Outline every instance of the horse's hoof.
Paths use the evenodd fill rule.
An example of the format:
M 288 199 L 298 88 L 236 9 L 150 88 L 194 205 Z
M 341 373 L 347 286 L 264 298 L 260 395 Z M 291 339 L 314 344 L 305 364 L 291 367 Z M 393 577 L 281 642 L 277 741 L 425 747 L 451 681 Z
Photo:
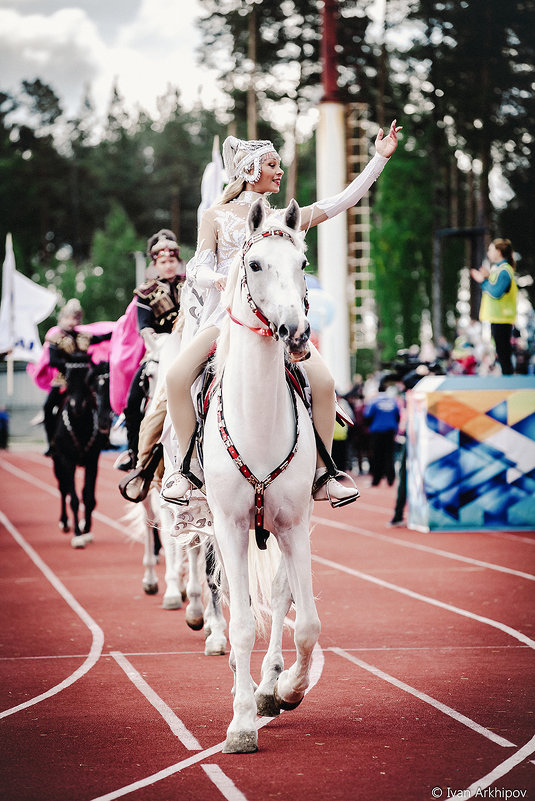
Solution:
M 186 614 L 186 621 L 188 626 L 193 630 L 198 631 L 202 629 L 204 625 L 204 621 L 203 617 L 192 617 L 188 618 Z
M 89 532 L 82 534 L 86 544 L 90 543 L 94 541 L 94 537 L 93 533 Z
M 228 733 L 222 752 L 230 754 L 237 753 L 252 753 L 258 751 L 257 738 L 257 733 L 256 729 L 251 731 L 235 732 Z
M 163 597 L 163 608 L 167 610 L 171 610 L 180 609 L 182 606 L 182 600 L 180 595 L 176 596 Z
M 150 595 L 154 595 L 158 593 L 158 586 L 157 582 L 155 583 L 147 583 L 143 582 L 143 587 L 145 594 Z
M 84 535 L 75 535 L 71 540 L 71 545 L 73 548 L 80 549 L 85 548 L 86 543 Z
M 280 710 L 290 711 L 298 707 L 304 698 L 300 698 L 297 702 L 288 702 L 283 700 L 280 696 L 278 692 L 278 680 L 276 684 L 275 683 L 273 694 L 275 703 L 278 704 Z
M 226 637 L 223 635 L 218 638 L 217 635 L 206 637 L 205 644 L 205 648 L 204 652 L 206 656 L 225 655 L 226 651 Z
M 261 694 L 255 695 L 255 699 L 257 707 L 257 714 L 261 717 L 277 717 L 280 713 L 280 707 L 273 694 L 267 694 L 263 693 Z

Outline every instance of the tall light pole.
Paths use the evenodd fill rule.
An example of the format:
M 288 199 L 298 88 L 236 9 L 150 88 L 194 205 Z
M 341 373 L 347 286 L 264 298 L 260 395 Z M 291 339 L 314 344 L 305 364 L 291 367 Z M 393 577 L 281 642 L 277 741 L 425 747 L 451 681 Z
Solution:
M 324 0 L 322 40 L 322 76 L 323 94 L 319 108 L 319 122 L 317 132 L 317 198 L 324 198 L 339 193 L 346 185 L 346 156 L 345 111 L 344 105 L 340 100 L 337 83 L 336 36 L 337 0 Z M 333 323 L 320 334 L 320 350 L 334 377 L 337 388 L 345 392 L 350 386 L 349 336 L 347 248 L 347 219 L 344 213 L 321 224 L 318 229 L 318 258 L 319 278 L 323 288 L 334 299 L 336 311 Z

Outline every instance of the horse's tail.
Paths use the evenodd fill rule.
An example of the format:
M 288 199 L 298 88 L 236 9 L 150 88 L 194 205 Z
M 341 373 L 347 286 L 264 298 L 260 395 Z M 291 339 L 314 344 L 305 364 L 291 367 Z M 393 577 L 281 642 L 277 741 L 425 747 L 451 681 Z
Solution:
M 148 524 L 159 527 L 160 522 L 157 503 L 150 503 L 151 514 L 148 512 L 145 503 L 128 503 L 128 511 L 117 521 L 122 525 L 129 541 L 144 543 Z M 155 492 L 152 488 L 147 498 L 147 502 Z
M 262 636 L 267 636 L 271 626 L 271 595 L 273 581 L 279 566 L 282 555 L 275 537 L 271 535 L 267 541 L 267 548 L 263 550 L 258 549 L 254 530 L 250 530 L 249 535 L 248 563 L 249 569 L 249 581 L 251 608 L 255 621 L 257 631 Z

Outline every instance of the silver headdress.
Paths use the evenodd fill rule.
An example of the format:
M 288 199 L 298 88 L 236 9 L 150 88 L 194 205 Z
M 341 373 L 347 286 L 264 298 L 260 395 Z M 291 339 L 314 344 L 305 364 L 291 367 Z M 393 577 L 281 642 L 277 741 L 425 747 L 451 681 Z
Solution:
M 150 237 L 147 243 L 147 254 L 153 259 L 157 258 L 161 251 L 166 250 L 174 255 L 176 255 L 178 259 L 179 247 L 174 233 L 168 229 L 162 229 Z
M 241 140 L 233 136 L 228 136 L 223 143 L 223 160 L 229 183 L 239 178 L 249 183 L 254 184 L 259 180 L 261 172 L 262 156 L 272 153 L 280 158 L 272 142 L 268 140 Z
M 75 318 L 78 324 L 82 323 L 82 318 L 83 314 L 81 305 L 79 300 L 75 298 L 71 298 L 61 310 L 59 314 L 58 319 L 62 319 L 66 316 L 71 316 Z

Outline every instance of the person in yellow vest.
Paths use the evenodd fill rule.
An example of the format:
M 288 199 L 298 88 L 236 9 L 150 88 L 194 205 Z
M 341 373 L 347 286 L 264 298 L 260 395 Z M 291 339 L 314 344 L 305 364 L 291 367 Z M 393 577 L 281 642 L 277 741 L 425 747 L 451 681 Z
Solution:
M 488 321 L 491 325 L 491 333 L 495 343 L 497 357 L 503 375 L 509 375 L 513 374 L 511 335 L 513 326 L 516 318 L 517 300 L 517 287 L 514 274 L 515 264 L 511 240 L 499 238 L 493 240 L 487 249 L 487 255 L 491 265 L 490 269 L 485 264 L 478 270 L 472 268 L 471 273 L 474 280 L 481 285 L 482 295 L 479 316 L 480 321 Z

